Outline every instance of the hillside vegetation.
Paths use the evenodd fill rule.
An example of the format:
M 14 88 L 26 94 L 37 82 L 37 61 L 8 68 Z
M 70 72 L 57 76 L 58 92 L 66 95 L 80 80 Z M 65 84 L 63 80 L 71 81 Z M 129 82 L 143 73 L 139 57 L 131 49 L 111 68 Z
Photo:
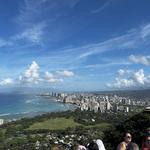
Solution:
M 4 150 L 6 149 L 17 150 L 26 149 L 30 150 L 35 149 L 36 142 L 39 141 L 40 143 L 40 149 L 44 150 L 48 150 L 52 147 L 58 143 L 64 148 L 71 144 L 72 148 L 69 149 L 74 149 L 77 143 L 81 143 L 86 144 L 92 140 L 99 138 L 103 140 L 107 150 L 114 150 L 117 146 L 123 139 L 122 139 L 124 132 L 128 131 L 132 133 L 134 142 L 135 141 L 140 147 L 142 140 L 146 128 L 150 127 L 150 114 L 144 112 L 137 114 L 125 114 L 117 113 L 119 114 L 105 113 L 105 114 L 90 112 L 89 111 L 85 112 L 81 112 L 80 110 L 73 111 L 75 112 L 69 111 L 58 113 L 51 113 L 36 117 L 32 118 L 26 118 L 13 122 L 4 125 L 0 127 L 0 149 Z
M 107 148 L 109 150 L 109 149 L 112 150 L 116 148 L 119 142 L 120 143 L 123 139 L 123 134 L 126 132 L 130 132 L 132 135 L 134 143 L 135 142 L 141 147 L 142 142 L 146 129 L 150 127 L 150 113 L 143 112 L 138 114 L 137 114 L 123 122 L 124 123 L 120 123 L 112 128 L 108 130 L 104 133 L 104 141 Z

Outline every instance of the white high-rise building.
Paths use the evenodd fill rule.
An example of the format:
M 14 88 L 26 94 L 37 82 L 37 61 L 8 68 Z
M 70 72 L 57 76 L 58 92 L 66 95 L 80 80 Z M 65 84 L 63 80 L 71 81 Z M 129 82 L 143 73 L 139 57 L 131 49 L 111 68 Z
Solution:
M 106 110 L 110 110 L 111 109 L 111 105 L 109 101 L 110 100 L 107 100 L 106 105 Z
M 129 107 L 126 107 L 126 111 L 128 114 L 129 110 Z
M 4 124 L 4 119 L 0 119 L 0 125 Z

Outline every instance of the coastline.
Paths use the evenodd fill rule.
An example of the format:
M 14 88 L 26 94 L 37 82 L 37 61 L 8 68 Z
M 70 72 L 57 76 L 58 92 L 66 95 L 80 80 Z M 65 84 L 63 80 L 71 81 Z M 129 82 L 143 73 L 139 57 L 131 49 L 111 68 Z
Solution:
M 7 108 L 5 111 L 1 111 L 0 114 L 0 119 L 2 119 L 5 121 L 3 122 L 8 122 L 18 120 L 24 118 L 30 118 L 45 114 L 53 112 L 60 112 L 70 110 L 74 110 L 78 107 L 76 105 L 70 104 L 66 104 L 59 101 L 54 97 L 47 96 L 45 97 L 37 95 L 22 95 L 26 97 L 30 96 L 28 97 L 30 98 L 26 98 L 23 100 L 21 100 L 19 99 L 20 102 L 27 106 L 24 108 L 20 108 L 24 106 L 22 106 L 18 105 L 19 109 L 20 110 L 16 111 L 17 109 L 10 107 L 7 113 Z M 20 94 L 16 94 L 16 96 L 20 96 Z M 13 100 L 13 98 L 10 99 Z M 3 105 L 0 106 L 3 107 Z M 34 107 L 33 108 L 33 109 L 30 108 Z M 15 104 L 15 99 L 14 102 Z M 14 113 L 13 111 L 14 109 Z M 2 101 L 1 102 L 2 104 Z

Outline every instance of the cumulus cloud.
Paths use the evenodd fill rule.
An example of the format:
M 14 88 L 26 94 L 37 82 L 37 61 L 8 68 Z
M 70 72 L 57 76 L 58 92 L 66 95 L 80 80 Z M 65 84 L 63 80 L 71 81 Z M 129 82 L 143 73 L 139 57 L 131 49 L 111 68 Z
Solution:
M 116 78 L 114 82 L 111 84 L 107 84 L 108 87 L 115 88 L 128 88 L 133 86 L 134 85 L 134 81 L 131 79 L 126 79 L 122 78 L 124 79 L 120 78 Z
M 63 71 L 56 71 L 53 73 L 51 73 L 47 71 L 44 73 L 45 72 L 40 72 L 40 67 L 37 63 L 36 61 L 33 61 L 27 68 L 19 77 L 14 80 L 15 79 L 8 78 L 0 81 L 0 86 L 6 85 L 10 85 L 15 83 L 15 85 L 22 84 L 28 85 L 41 84 L 41 85 L 50 83 L 51 84 L 62 83 L 64 80 L 64 78 L 69 77 L 74 75 L 74 73 L 70 71 L 65 70 Z
M 138 70 L 140 71 L 135 72 L 133 77 L 137 83 L 144 85 L 145 81 L 146 78 L 144 74 L 144 70 L 142 69 Z
M 120 77 L 123 76 L 127 76 L 131 74 L 132 72 L 132 70 L 126 69 L 119 69 L 117 72 Z
M 29 69 L 26 69 L 24 73 L 22 73 L 24 74 L 20 76 L 19 79 L 21 82 L 28 83 L 36 83 L 34 84 L 40 83 L 38 82 L 42 79 L 40 79 L 39 68 L 40 68 L 38 64 L 34 61 L 32 63 L 28 68 Z
M 149 61 L 146 56 L 140 56 L 130 55 L 129 58 L 129 60 L 133 62 L 133 63 L 146 65 L 147 66 L 150 64 Z
M 66 70 L 62 71 L 56 71 L 55 74 L 53 74 L 49 72 L 45 72 L 45 82 L 52 83 L 60 83 L 64 81 L 63 78 L 64 77 L 69 77 L 74 76 L 74 73 L 71 71 Z
M 118 71 L 119 76 L 124 76 L 122 75 L 126 74 L 126 70 L 120 69 Z
M 61 76 L 68 77 L 74 76 L 74 73 L 71 71 L 66 70 L 62 71 L 57 71 L 56 73 Z
M 147 77 L 144 73 L 144 70 L 142 69 L 137 70 L 139 71 L 133 72 L 129 75 L 131 76 L 129 76 L 125 78 L 125 77 L 123 78 L 122 76 L 116 77 L 114 82 L 107 84 L 108 87 L 115 88 L 123 88 L 121 89 L 128 88 L 133 88 L 133 87 L 137 88 L 146 87 L 150 87 L 150 75 L 147 75 Z M 119 72 L 123 73 L 126 71 L 121 71 Z
M 52 73 L 46 72 L 45 73 L 45 81 L 49 83 L 58 83 L 63 82 L 63 79 L 59 78 L 56 78 Z
M 56 71 L 56 73 L 54 73 L 54 74 L 47 71 L 43 74 L 39 69 L 41 68 L 39 66 L 34 60 L 30 66 L 29 64 L 29 66 L 25 71 L 23 74 L 24 75 L 19 76 L 19 81 L 20 79 L 21 83 L 28 83 L 30 84 L 34 83 L 32 84 L 45 83 L 62 83 L 64 81 L 63 78 L 64 77 L 69 77 L 74 75 L 74 73 L 70 71 L 64 70 L 66 71 Z
M 8 85 L 12 85 L 14 83 L 13 79 L 9 78 L 7 78 L 5 79 L 1 81 L 0 80 L 0 85 L 3 86 Z
M 118 70 L 118 74 L 121 76 L 125 74 L 125 71 L 123 69 L 119 69 L 121 70 Z

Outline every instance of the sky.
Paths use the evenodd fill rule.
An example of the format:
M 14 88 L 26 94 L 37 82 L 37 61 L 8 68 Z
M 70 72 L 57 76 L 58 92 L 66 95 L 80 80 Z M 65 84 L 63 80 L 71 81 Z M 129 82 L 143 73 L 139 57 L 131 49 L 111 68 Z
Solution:
M 150 1 L 146 0 L 63 0 L 1 0 L 0 3 L 0 89 L 22 87 L 38 87 L 58 89 L 66 91 L 90 91 L 134 89 L 141 89 L 150 88 L 150 5 Z

